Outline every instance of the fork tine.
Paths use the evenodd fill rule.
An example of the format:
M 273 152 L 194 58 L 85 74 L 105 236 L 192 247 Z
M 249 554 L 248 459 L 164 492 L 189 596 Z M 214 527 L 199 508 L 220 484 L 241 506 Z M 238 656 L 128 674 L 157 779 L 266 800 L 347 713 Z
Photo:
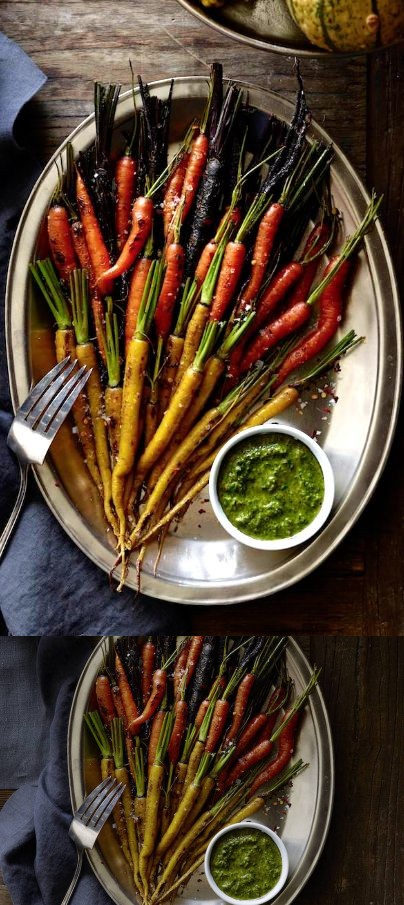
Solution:
M 73 374 L 54 399 L 47 408 L 37 426 L 38 429 L 46 433 L 47 438 L 52 439 L 70 411 L 75 401 L 86 383 L 91 372 L 84 364 L 77 372 Z
M 45 392 L 40 397 L 33 406 L 31 405 L 25 419 L 27 425 L 33 427 L 47 407 L 52 401 L 61 388 L 65 385 L 66 381 L 76 366 L 77 362 L 73 361 L 66 367 L 62 373 L 58 375 Z
M 34 386 L 24 402 L 18 410 L 17 414 L 24 416 L 28 414 L 34 404 L 46 390 L 57 376 L 64 370 L 71 360 L 70 357 L 66 357 L 52 369 Z
M 85 820 L 86 825 L 91 828 L 97 830 L 104 824 L 112 812 L 115 805 L 121 796 L 125 786 L 120 782 L 118 786 L 113 788 L 94 812 L 89 820 Z
M 114 777 L 109 776 L 101 782 L 84 800 L 82 804 L 78 810 L 75 814 L 76 818 L 80 819 L 101 794 L 103 795 L 104 791 L 113 785 L 115 785 Z

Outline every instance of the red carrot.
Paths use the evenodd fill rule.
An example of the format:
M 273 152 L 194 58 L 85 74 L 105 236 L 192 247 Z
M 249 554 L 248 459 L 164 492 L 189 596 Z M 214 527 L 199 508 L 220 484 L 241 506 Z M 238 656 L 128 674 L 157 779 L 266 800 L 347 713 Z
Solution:
M 128 152 L 118 159 L 115 168 L 116 200 L 115 215 L 115 227 L 118 252 L 120 252 L 124 246 L 129 234 L 132 204 L 134 199 L 137 167 L 136 159 Z
M 70 275 L 77 267 L 77 260 L 71 234 L 69 218 L 66 208 L 60 204 L 53 204 L 49 209 L 47 217 L 47 229 L 51 254 L 54 264 L 59 276 L 64 282 L 68 283 Z
M 132 208 L 132 224 L 130 232 L 117 260 L 113 266 L 107 268 L 99 275 L 97 280 L 100 291 L 103 295 L 111 294 L 115 280 L 124 273 L 129 270 L 142 250 L 151 232 L 153 219 L 153 202 L 151 197 L 139 196 L 135 201 Z
M 122 702 L 125 712 L 127 725 L 131 724 L 138 716 L 138 710 L 131 688 L 118 652 L 115 652 L 115 674 Z
M 264 214 L 259 224 L 254 246 L 251 264 L 251 273 L 250 278 L 242 294 L 241 299 L 237 307 L 237 317 L 248 309 L 251 304 L 257 297 L 263 281 L 267 265 L 281 221 L 285 211 L 285 206 L 274 201 Z
M 76 189 L 76 194 L 77 204 L 84 230 L 87 245 L 90 256 L 92 266 L 96 280 L 98 280 L 103 272 L 110 266 L 110 260 L 109 253 L 104 241 L 102 233 L 89 193 L 79 172 L 77 172 Z
M 163 282 L 157 304 L 154 317 L 158 333 L 165 342 L 170 332 L 174 307 L 178 293 L 182 280 L 184 265 L 185 255 L 183 247 L 177 242 L 173 242 L 166 247 L 165 256 L 165 269 Z
M 210 313 L 210 319 L 218 321 L 222 320 L 233 298 L 240 278 L 246 255 L 246 247 L 243 242 L 232 241 L 227 243 L 218 279 Z
M 189 650 L 186 666 L 187 676 L 186 682 L 188 686 L 195 670 L 203 645 L 204 641 L 204 636 L 193 636 Z
M 261 761 L 268 757 L 272 750 L 274 744 L 268 739 L 258 743 L 256 746 L 239 758 L 227 777 L 225 785 L 225 789 L 230 787 L 235 782 L 246 772 Z
M 207 159 L 209 144 L 207 136 L 202 131 L 192 142 L 190 152 L 184 177 L 181 200 L 182 206 L 182 213 L 181 222 L 184 222 L 193 204 L 200 181 L 202 177 Z
M 218 699 L 215 705 L 205 748 L 206 753 L 213 753 L 219 745 L 224 728 L 228 717 L 230 706 L 229 701 L 225 699 Z
M 116 716 L 116 712 L 112 693 L 110 680 L 107 675 L 104 674 L 97 677 L 95 689 L 98 707 L 104 725 L 108 726 Z
M 153 674 L 152 686 L 150 695 L 142 713 L 128 724 L 128 730 L 132 736 L 136 734 L 140 726 L 155 714 L 165 694 L 167 683 L 167 672 L 163 669 L 156 669 Z
M 175 701 L 181 692 L 181 686 L 186 668 L 189 652 L 191 645 L 191 639 L 189 639 L 182 648 L 177 658 L 174 670 L 173 678 L 174 694 Z
M 145 706 L 150 695 L 156 652 L 156 646 L 152 639 L 148 639 L 143 645 L 141 651 L 142 668 L 141 677 L 141 682 L 143 705 Z
M 256 679 L 256 675 L 252 672 L 246 674 L 240 683 L 236 696 L 233 709 L 233 717 L 231 725 L 226 736 L 226 743 L 233 741 L 239 731 L 244 718 L 250 694 Z
M 93 269 L 84 231 L 83 225 L 79 219 L 75 219 L 71 225 L 71 233 L 75 252 L 81 268 L 87 271 L 89 280 L 89 292 L 92 315 L 97 337 L 98 350 L 105 364 L 106 360 L 105 349 L 103 339 L 103 330 L 104 312 L 103 303 L 97 288 Z
M 175 707 L 175 718 L 171 736 L 167 751 L 171 764 L 176 765 L 179 759 L 181 747 L 187 723 L 188 709 L 188 705 L 185 700 L 176 700 Z
M 112 686 L 112 693 L 114 704 L 115 709 L 118 716 L 122 721 L 125 731 L 127 730 L 128 726 L 126 715 L 118 685 L 114 683 Z
M 152 262 L 151 258 L 143 257 L 136 262 L 131 278 L 125 315 L 125 354 L 127 355 L 129 344 L 133 338 L 136 326 L 137 318 L 147 278 Z
M 320 295 L 319 304 L 319 316 L 315 326 L 287 356 L 281 366 L 274 385 L 275 388 L 281 385 L 291 372 L 300 367 L 322 351 L 335 334 L 341 321 L 344 298 L 344 292 L 351 270 L 351 260 L 347 259 L 342 262 L 339 269 Z M 331 259 L 324 273 L 323 278 L 328 274 L 340 258 L 336 257 Z
M 166 241 L 170 241 L 170 230 L 175 212 L 180 202 L 184 181 L 184 179 L 188 164 L 190 155 L 190 151 L 185 151 L 173 171 L 168 180 L 164 194 L 163 213 L 164 234 Z
M 276 756 L 258 775 L 254 781 L 248 794 L 248 798 L 252 797 L 260 786 L 270 781 L 283 770 L 289 762 L 293 754 L 294 750 L 296 733 L 300 717 L 300 711 L 296 711 L 281 733 L 278 740 L 278 747 Z

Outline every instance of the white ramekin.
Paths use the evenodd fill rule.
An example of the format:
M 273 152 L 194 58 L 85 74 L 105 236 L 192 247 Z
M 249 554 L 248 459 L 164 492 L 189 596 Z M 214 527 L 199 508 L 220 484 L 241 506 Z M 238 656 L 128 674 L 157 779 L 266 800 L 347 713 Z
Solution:
M 214 836 L 209 845 L 206 852 L 204 866 L 206 877 L 212 889 L 219 898 L 230 905 L 262 905 L 272 900 L 279 894 L 285 883 L 288 875 L 289 867 L 289 860 L 287 851 L 284 844 L 279 836 L 268 827 L 257 822 L 248 820 L 243 822 L 237 823 L 222 829 Z M 212 851 L 216 843 L 221 836 L 234 832 L 237 829 L 253 828 L 257 829 L 266 834 L 274 841 L 280 851 L 282 862 L 281 875 L 276 885 L 264 895 L 258 898 L 238 899 L 231 897 L 218 887 L 212 876 L 210 868 L 210 860 Z
M 263 550 L 275 551 L 289 548 L 305 542 L 311 538 L 322 527 L 329 515 L 334 501 L 335 484 L 333 471 L 329 460 L 323 449 L 309 436 L 302 431 L 292 426 L 267 422 L 263 425 L 245 429 L 232 437 L 227 441 L 219 452 L 214 461 L 211 469 L 209 481 L 209 492 L 211 504 L 215 514 L 224 529 L 237 540 L 250 547 Z M 322 470 L 324 481 L 324 495 L 321 507 L 314 519 L 302 530 L 288 537 L 269 540 L 254 538 L 236 528 L 227 517 L 221 505 L 217 490 L 217 483 L 220 470 L 223 461 L 229 451 L 238 444 L 248 438 L 259 437 L 266 434 L 278 434 L 292 437 L 304 443 L 311 451 L 319 463 Z

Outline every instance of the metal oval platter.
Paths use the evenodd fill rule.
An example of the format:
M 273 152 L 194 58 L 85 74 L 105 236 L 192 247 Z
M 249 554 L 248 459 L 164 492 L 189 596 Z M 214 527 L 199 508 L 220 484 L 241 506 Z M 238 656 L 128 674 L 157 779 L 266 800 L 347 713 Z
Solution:
M 204 23 L 230 38 L 235 39 L 245 44 L 264 50 L 287 54 L 294 54 L 300 56 L 323 57 L 327 52 L 311 44 L 294 21 L 284 0 L 230 0 L 219 8 L 205 7 L 197 0 L 176 0 L 181 6 Z
M 296 779 L 288 794 L 291 807 L 271 808 L 266 812 L 260 811 L 254 819 L 272 826 L 276 823 L 289 853 L 290 871 L 286 886 L 276 900 L 277 905 L 290 905 L 299 893 L 316 865 L 325 841 L 331 816 L 334 788 L 334 766 L 331 733 L 323 697 L 318 687 L 309 700 L 295 752 L 296 760 L 300 758 L 309 765 Z M 103 661 L 104 642 L 100 641 L 88 661 L 78 682 L 71 710 L 68 735 L 68 767 L 72 810 L 78 808 L 90 788 L 86 781 L 86 759 L 94 760 L 83 725 L 83 714 L 88 708 L 97 675 Z M 121 905 L 129 905 L 137 900 L 135 891 L 119 879 L 114 868 L 113 853 L 105 848 L 101 853 L 97 848 L 87 854 L 91 865 L 98 879 L 113 901 Z M 207 883 L 202 870 L 198 871 L 180 896 L 174 900 L 174 905 L 198 905 L 214 905 L 218 902 Z M 290 639 L 287 648 L 287 663 L 288 671 L 295 684 L 296 694 L 301 693 L 312 672 L 309 664 L 294 639 Z M 92 788 L 100 778 L 93 773 Z
M 401 354 L 399 301 L 392 265 L 380 223 L 376 224 L 360 256 L 342 330 L 353 329 L 367 340 L 342 362 L 339 375 L 334 375 L 339 402 L 331 410 L 320 397 L 278 419 L 316 435 L 327 452 L 335 472 L 336 496 L 331 517 L 321 533 L 304 546 L 273 554 L 244 547 L 224 533 L 212 513 L 205 491 L 193 504 L 182 521 L 167 537 L 155 575 L 156 547 L 152 545 L 142 565 L 142 592 L 169 601 L 193 604 L 228 604 L 267 595 L 289 586 L 316 568 L 340 542 L 365 506 L 378 481 L 391 444 L 399 402 Z M 13 248 L 8 279 L 6 321 L 10 382 L 14 407 L 20 405 L 28 393 L 32 380 L 38 379 L 54 362 L 53 335 L 46 313 L 36 300 L 30 284 L 28 266 L 34 257 L 43 220 L 57 179 L 56 154 L 36 184 L 24 211 Z M 36 471 L 36 478 L 48 505 L 72 539 L 97 564 L 109 573 L 115 562 L 114 541 L 107 530 L 100 503 L 69 427 L 65 426 L 52 445 L 52 460 Z M 332 174 L 332 191 L 336 206 L 342 213 L 345 233 L 351 233 L 362 217 L 369 199 L 367 193 L 346 158 L 336 147 Z M 172 118 L 172 147 L 176 146 L 192 118 L 201 111 L 208 86 L 204 78 L 196 77 L 175 79 Z M 247 85 L 250 105 L 288 121 L 293 107 L 275 94 Z M 89 117 L 70 136 L 76 155 L 94 140 L 94 117 Z M 120 99 L 117 115 L 117 136 L 130 116 L 133 102 L 129 92 Z M 166 96 L 169 81 L 154 83 L 152 89 L 158 96 Z M 137 580 L 135 565 L 129 566 L 128 585 L 136 588 Z M 329 141 L 325 132 L 314 124 L 310 135 Z

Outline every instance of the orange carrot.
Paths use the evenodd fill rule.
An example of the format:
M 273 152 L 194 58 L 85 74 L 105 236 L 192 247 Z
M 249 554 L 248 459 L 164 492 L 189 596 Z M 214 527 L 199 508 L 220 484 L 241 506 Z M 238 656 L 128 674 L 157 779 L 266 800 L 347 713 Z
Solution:
M 191 640 L 190 640 L 184 644 L 177 658 L 174 670 L 173 678 L 174 698 L 177 699 L 180 692 L 182 680 L 186 669 L 188 656 L 191 644 Z
M 188 714 L 188 703 L 184 700 L 181 699 L 176 701 L 175 706 L 175 718 L 171 736 L 167 751 L 171 764 L 176 765 L 179 759 L 181 746 L 186 727 Z
M 150 778 L 150 770 L 154 763 L 159 739 L 166 711 L 160 708 L 155 714 L 152 722 L 148 746 L 148 750 L 147 754 L 148 760 L 148 773 Z
M 205 747 L 205 751 L 213 754 L 218 746 L 228 717 L 230 705 L 228 700 L 222 699 L 218 699 L 216 702 Z
M 233 709 L 233 717 L 231 725 L 226 737 L 226 742 L 228 743 L 234 740 L 238 733 L 245 715 L 246 710 L 250 694 L 256 679 L 254 672 L 245 674 L 238 688 Z
M 70 230 L 70 226 L 68 213 L 65 207 L 60 204 L 53 204 L 49 209 L 47 217 L 47 228 L 50 248 L 53 261 L 59 276 L 63 281 L 68 282 L 70 274 L 73 270 L 77 268 L 77 260 Z
M 94 274 L 97 280 L 106 269 L 110 267 L 110 258 L 108 250 L 105 244 L 100 225 L 95 212 L 90 196 L 81 174 L 77 170 L 76 191 L 76 195 L 78 208 L 83 226 L 88 249 Z
M 129 724 L 138 717 L 138 710 L 131 688 L 118 652 L 116 650 L 115 655 L 115 674 L 126 718 L 126 723 Z
M 186 172 L 190 156 L 190 152 L 186 151 L 182 156 L 178 162 L 168 180 L 164 194 L 163 213 L 164 234 L 166 241 L 170 241 L 170 229 L 174 214 L 180 201 Z
M 142 250 L 151 232 L 153 217 L 153 202 L 150 197 L 140 196 L 135 201 L 132 208 L 132 226 L 128 237 L 115 264 L 104 269 L 102 273 L 97 276 L 97 280 L 99 288 L 102 294 L 106 295 L 112 293 L 114 282 L 117 278 L 130 269 L 134 263 L 138 255 Z
M 193 636 L 189 651 L 186 665 L 187 677 L 186 681 L 188 686 L 195 670 L 203 645 L 204 640 L 204 636 Z
M 192 142 L 191 148 L 184 178 L 181 202 L 183 204 L 181 221 L 184 222 L 193 204 L 199 184 L 203 174 L 207 158 L 209 145 L 207 136 L 202 132 Z
M 149 257 L 142 257 L 136 263 L 131 278 L 125 317 L 125 355 L 127 355 L 128 346 L 133 337 L 136 326 L 137 317 L 145 285 L 152 261 Z
M 115 168 L 116 200 L 115 215 L 115 227 L 118 252 L 120 252 L 125 244 L 128 236 L 130 227 L 131 211 L 135 190 L 137 166 L 136 161 L 132 155 L 128 152 L 118 159 Z
M 111 687 L 110 681 L 107 675 L 103 674 L 97 677 L 95 688 L 98 708 L 104 725 L 108 726 L 116 716 L 116 712 Z
M 171 328 L 172 318 L 175 303 L 182 280 L 184 265 L 185 255 L 183 247 L 177 242 L 173 242 L 167 246 L 165 253 L 165 270 L 163 282 L 156 308 L 154 317 L 159 336 L 165 341 L 169 334 Z
M 88 274 L 89 286 L 89 295 L 92 313 L 97 339 L 98 349 L 105 364 L 106 364 L 104 345 L 102 339 L 102 329 L 104 316 L 103 303 L 97 288 L 93 269 L 82 222 L 76 218 L 71 225 L 71 231 L 74 248 L 81 268 L 86 270 Z
M 251 304 L 257 296 L 262 284 L 266 268 L 276 235 L 285 210 L 284 205 L 274 202 L 267 210 L 260 221 L 254 246 L 251 264 L 251 272 L 249 282 L 243 291 L 241 300 L 237 308 L 237 315 L 242 314 Z
M 141 681 L 143 704 L 145 706 L 150 694 L 156 653 L 156 647 L 154 642 L 150 639 L 142 646 L 141 653 L 142 666 Z
M 243 242 L 232 241 L 227 243 L 218 279 L 210 313 L 210 319 L 218 321 L 222 320 L 231 302 L 236 290 L 240 277 L 244 263 L 246 254 L 246 247 Z
M 234 783 L 238 781 L 245 772 L 255 765 L 269 756 L 273 748 L 273 744 L 268 738 L 258 744 L 251 750 L 239 758 L 227 777 L 225 785 L 225 789 L 230 787 Z
M 153 674 L 151 691 L 142 713 L 129 723 L 128 730 L 132 736 L 137 733 L 140 726 L 152 717 L 158 708 L 165 694 L 167 683 L 167 672 L 163 669 L 156 669 Z

